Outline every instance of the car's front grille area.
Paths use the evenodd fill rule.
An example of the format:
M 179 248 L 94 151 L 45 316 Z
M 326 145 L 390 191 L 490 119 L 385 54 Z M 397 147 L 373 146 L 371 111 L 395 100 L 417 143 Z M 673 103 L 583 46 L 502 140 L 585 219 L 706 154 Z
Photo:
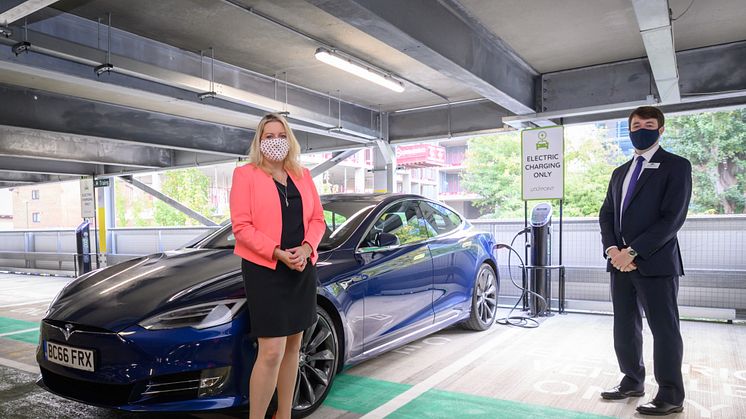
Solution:
M 191 372 L 166 375 L 154 377 L 147 383 L 144 390 L 140 395 L 140 402 L 149 403 L 159 403 L 192 399 L 197 398 L 200 385 L 201 376 L 199 371 Z
M 69 324 L 72 326 L 71 330 L 77 332 L 87 333 L 102 334 L 113 334 L 114 332 L 106 329 L 93 326 L 85 325 L 63 321 L 58 320 L 44 319 L 43 322 L 60 330 L 65 330 L 65 326 Z
M 44 383 L 52 392 L 81 401 L 93 404 L 107 406 L 118 406 L 128 403 L 134 385 L 123 385 L 94 382 L 72 379 L 52 372 L 44 368 L 40 368 Z

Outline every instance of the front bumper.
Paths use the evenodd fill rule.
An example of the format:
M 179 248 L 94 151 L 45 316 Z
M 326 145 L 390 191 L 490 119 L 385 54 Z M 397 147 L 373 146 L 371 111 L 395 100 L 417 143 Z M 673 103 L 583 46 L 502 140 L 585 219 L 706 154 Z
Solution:
M 118 333 L 110 332 L 81 325 L 74 325 L 73 332 L 66 337 L 61 323 L 44 319 L 42 323 L 37 358 L 41 373 L 38 384 L 54 394 L 88 404 L 130 411 L 189 411 L 227 408 L 246 404 L 248 379 L 255 356 L 254 342 L 245 333 L 244 316 L 239 316 L 230 323 L 203 330 L 188 328 L 153 331 L 134 326 Z M 61 365 L 48 361 L 45 353 L 47 341 L 93 351 L 96 371 L 86 371 Z

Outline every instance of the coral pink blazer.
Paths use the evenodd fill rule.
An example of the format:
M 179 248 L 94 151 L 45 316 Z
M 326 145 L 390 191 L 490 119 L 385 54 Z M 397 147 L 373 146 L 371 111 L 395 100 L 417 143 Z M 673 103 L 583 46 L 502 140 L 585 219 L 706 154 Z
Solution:
M 234 169 L 230 199 L 230 207 L 232 227 L 236 240 L 234 253 L 247 260 L 262 266 L 275 269 L 278 261 L 273 258 L 274 249 L 280 246 L 282 223 L 281 204 L 273 177 L 251 163 Z M 314 265 L 317 259 L 317 248 L 326 229 L 321 202 L 311 175 L 307 169 L 303 169 L 302 178 L 289 174 L 301 195 L 305 236 L 303 243 L 307 243 L 313 248 L 311 259 Z

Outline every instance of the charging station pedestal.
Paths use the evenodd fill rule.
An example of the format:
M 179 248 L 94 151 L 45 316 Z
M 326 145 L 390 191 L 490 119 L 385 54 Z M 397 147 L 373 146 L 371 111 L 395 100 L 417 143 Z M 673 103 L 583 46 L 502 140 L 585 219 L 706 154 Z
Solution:
M 550 270 L 544 267 L 551 265 L 551 235 L 552 227 L 551 223 L 552 215 L 552 208 L 550 204 L 546 203 L 541 203 L 534 207 L 532 211 L 529 223 L 530 229 L 530 274 L 529 289 L 543 298 L 547 302 L 546 306 L 537 295 L 529 295 L 529 311 L 531 316 L 538 316 L 549 315 L 549 307 L 551 299 L 551 281 Z
M 526 257 L 529 263 L 525 267 L 523 281 L 523 287 L 532 292 L 526 294 L 523 299 L 523 310 L 528 311 L 531 316 L 552 316 L 552 300 L 551 271 L 555 269 L 559 270 L 558 299 L 558 313 L 565 313 L 565 268 L 562 264 L 562 247 L 560 243 L 559 252 L 559 265 L 552 265 L 551 251 L 552 247 L 552 206 L 547 203 L 542 203 L 535 206 L 532 211 L 530 221 L 527 222 Z M 560 242 L 562 237 L 562 203 L 560 203 Z
M 76 271 L 76 276 L 79 276 L 92 270 L 92 263 L 90 247 L 90 221 L 84 221 L 75 229 L 76 245 L 77 252 L 75 265 Z

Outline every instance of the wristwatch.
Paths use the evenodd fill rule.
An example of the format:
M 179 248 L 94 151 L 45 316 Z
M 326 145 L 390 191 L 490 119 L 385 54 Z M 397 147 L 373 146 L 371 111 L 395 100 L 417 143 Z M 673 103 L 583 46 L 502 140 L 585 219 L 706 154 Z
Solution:
M 628 254 L 634 259 L 638 254 L 633 248 L 629 247 L 626 249 L 628 250 Z

